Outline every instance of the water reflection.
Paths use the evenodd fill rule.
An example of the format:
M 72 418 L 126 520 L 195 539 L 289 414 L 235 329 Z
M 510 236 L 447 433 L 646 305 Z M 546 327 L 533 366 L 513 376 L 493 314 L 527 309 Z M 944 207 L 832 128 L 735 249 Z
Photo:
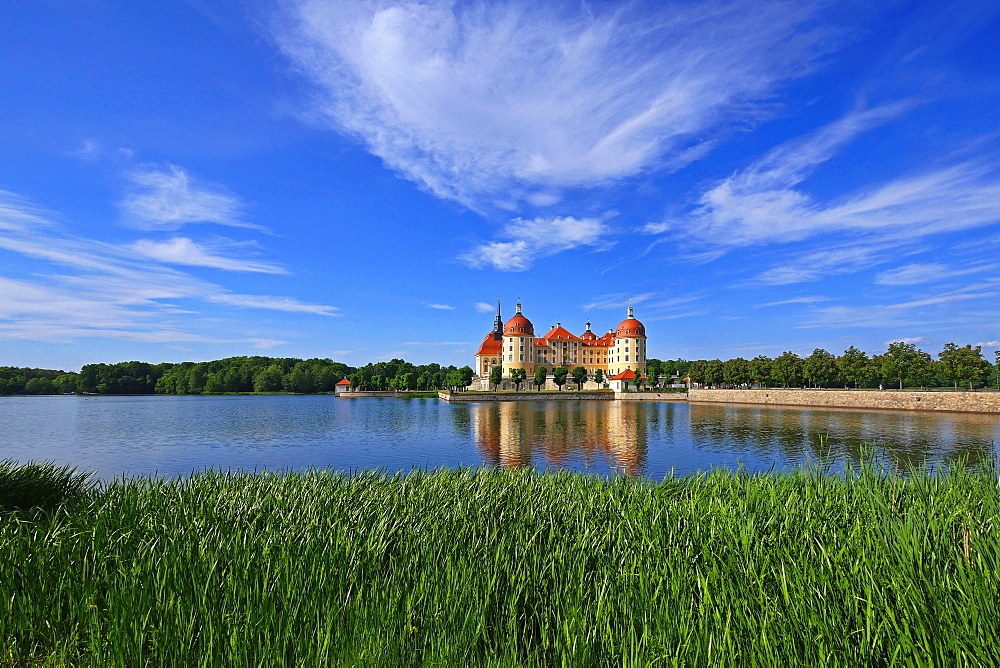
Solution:
M 513 468 L 532 466 L 538 468 L 570 468 L 605 472 L 609 470 L 632 476 L 642 475 L 647 469 L 647 424 L 650 413 L 643 407 L 630 402 L 550 401 L 546 402 L 502 402 L 477 404 L 472 415 L 473 435 L 486 465 Z
M 720 453 L 743 453 L 752 459 L 775 457 L 790 462 L 832 464 L 845 460 L 857 465 L 864 451 L 872 451 L 882 463 L 901 468 L 939 461 L 952 462 L 963 460 L 972 466 L 993 462 L 995 443 L 1000 436 L 1000 419 L 995 415 L 891 411 L 856 411 L 844 409 L 765 408 L 739 405 L 713 404 L 690 404 L 690 432 L 697 448 Z
M 661 479 L 671 471 L 682 474 L 719 467 L 763 471 L 820 462 L 838 468 L 842 462 L 856 463 L 865 444 L 872 444 L 887 467 L 967 459 L 971 464 L 990 463 L 996 441 L 1000 441 L 1000 415 L 758 407 L 743 405 L 592 401 L 555 401 L 451 403 L 428 399 L 345 399 L 328 396 L 192 397 L 56 397 L 0 397 L 0 459 L 48 460 L 80 467 L 108 480 L 121 475 L 185 475 L 204 468 L 303 469 L 311 466 L 344 470 L 377 469 L 400 471 L 421 468 L 472 466 L 558 468 Z
M 985 414 L 961 414 L 756 407 L 739 405 L 629 402 L 517 402 L 468 404 L 472 435 L 485 465 L 508 468 L 564 468 L 604 473 L 615 472 L 631 476 L 648 475 L 658 478 L 673 470 L 680 474 L 717 467 L 743 466 L 754 471 L 819 464 L 835 469 L 857 465 L 866 451 L 885 467 L 898 468 L 963 460 L 972 466 L 992 463 L 1000 429 L 1000 416 Z

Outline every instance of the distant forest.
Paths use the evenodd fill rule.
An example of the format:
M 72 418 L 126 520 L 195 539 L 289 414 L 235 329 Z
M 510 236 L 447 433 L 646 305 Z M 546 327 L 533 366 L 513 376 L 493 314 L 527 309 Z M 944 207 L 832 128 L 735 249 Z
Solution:
M 52 394 L 71 393 L 114 394 L 159 394 L 278 393 L 283 392 L 304 394 L 333 392 L 337 382 L 346 377 L 357 390 L 432 390 L 458 385 L 457 380 L 471 374 L 471 369 L 435 364 L 415 365 L 400 359 L 368 364 L 359 368 L 326 359 L 311 359 L 256 357 L 233 357 L 214 361 L 152 364 L 136 361 L 109 364 L 101 363 L 84 365 L 79 373 L 30 368 L 0 367 L 0 394 Z
M 120 394 L 313 393 L 333 392 L 337 382 L 347 377 L 355 390 L 431 390 L 469 386 L 474 373 L 469 366 L 415 365 L 400 359 L 354 367 L 327 359 L 270 358 L 257 356 L 228 358 L 214 361 L 153 364 L 135 361 L 112 364 L 87 364 L 78 373 L 32 368 L 0 367 L 0 394 L 54 394 L 71 393 Z M 1000 387 L 1000 350 L 993 365 L 983 357 L 981 346 L 946 344 L 936 359 L 910 342 L 892 342 L 885 353 L 869 356 L 852 345 L 840 357 L 820 348 L 804 359 L 791 351 L 771 359 L 763 354 L 751 359 L 677 360 L 648 359 L 644 383 L 652 388 L 685 378 L 700 385 L 718 387 L 875 387 L 880 385 L 904 387 Z

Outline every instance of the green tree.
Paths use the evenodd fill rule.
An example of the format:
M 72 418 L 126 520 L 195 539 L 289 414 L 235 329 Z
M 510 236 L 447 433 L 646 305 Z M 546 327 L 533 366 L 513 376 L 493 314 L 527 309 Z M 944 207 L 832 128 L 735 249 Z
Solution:
M 53 381 L 57 391 L 65 394 L 77 392 L 77 374 L 60 374 Z
M 604 384 L 605 380 L 604 371 L 599 368 L 595 370 L 594 376 L 594 380 L 596 384 L 600 387 Z
M 988 373 L 989 364 L 982 356 L 982 347 L 969 345 L 959 347 L 953 343 L 948 343 L 939 356 L 943 368 L 946 374 L 955 384 L 956 389 L 959 382 L 968 382 L 970 391 L 975 381 L 980 380 Z
M 466 388 L 471 384 L 475 376 L 474 370 L 467 365 L 458 369 L 459 387 Z
M 588 379 L 588 373 L 585 367 L 581 366 L 578 366 L 573 369 L 571 376 L 578 389 L 576 390 L 582 390 L 584 385 Z
M 688 377 L 691 383 L 706 384 L 706 368 L 707 362 L 704 360 L 696 360 L 689 363 L 688 370 Z
M 856 389 L 870 381 L 872 376 L 871 363 L 866 353 L 851 345 L 836 361 L 840 378 L 842 379 L 846 388 L 848 383 L 853 382 Z
M 708 385 L 714 386 L 723 383 L 723 362 L 719 359 L 705 361 L 704 374 L 704 382 Z
M 1000 349 L 997 349 L 994 354 L 995 355 L 994 372 L 995 382 L 997 390 L 1000 390 Z
M 660 378 L 660 366 L 658 365 L 654 366 L 650 371 L 650 367 L 647 363 L 647 375 L 650 387 L 658 387 Z
M 46 394 L 56 394 L 55 384 L 50 379 L 42 377 L 33 377 L 26 380 L 23 391 L 27 394 L 39 395 Z
M 211 372 L 207 374 L 203 391 L 207 393 L 220 393 L 225 391 L 224 376 L 223 372 Z
M 639 370 L 636 370 L 634 384 L 636 392 L 640 390 L 644 382 L 644 378 Z
M 536 370 L 533 379 L 533 383 L 536 387 L 536 391 L 540 389 L 545 383 L 547 379 L 547 370 L 545 366 L 540 366 L 536 368 Z
M 493 391 L 496 392 L 498 387 L 502 380 L 502 374 L 503 368 L 499 365 L 493 367 L 490 371 L 489 376 L 489 382 L 493 387 Z
M 741 357 L 737 357 L 724 362 L 722 373 L 724 382 L 735 387 L 739 387 L 748 384 L 750 380 L 750 365 L 749 361 Z
M 897 341 L 889 344 L 887 351 L 881 358 L 881 370 L 884 378 L 898 381 L 899 389 L 903 389 L 904 380 L 909 374 L 918 357 L 918 352 L 915 344 L 902 341 Z
M 265 393 L 270 392 L 276 392 L 282 390 L 282 374 L 279 365 L 271 365 L 255 373 L 253 387 L 255 392 Z
M 562 387 L 566 382 L 569 371 L 565 366 L 560 366 L 553 369 L 553 380 L 560 391 Z
M 510 373 L 511 381 L 513 382 L 516 391 L 519 391 L 521 383 L 525 380 L 527 375 L 525 370 L 522 368 L 513 368 Z
M 912 385 L 916 385 L 923 389 L 933 380 L 936 374 L 937 363 L 934 362 L 931 355 L 921 350 L 917 350 L 916 355 L 909 370 L 908 379 Z
M 802 380 L 802 359 L 796 354 L 790 351 L 786 351 L 776 358 L 774 360 L 772 364 L 772 373 L 775 378 L 782 383 L 783 388 L 788 388 L 794 386 L 801 386 Z
M 810 356 L 803 360 L 803 377 L 813 386 L 823 386 L 832 383 L 837 379 L 838 373 L 835 356 L 823 349 L 816 348 Z
M 750 377 L 751 381 L 758 384 L 760 388 L 765 388 L 770 384 L 772 375 L 772 360 L 768 357 L 764 355 L 759 355 L 748 362 Z

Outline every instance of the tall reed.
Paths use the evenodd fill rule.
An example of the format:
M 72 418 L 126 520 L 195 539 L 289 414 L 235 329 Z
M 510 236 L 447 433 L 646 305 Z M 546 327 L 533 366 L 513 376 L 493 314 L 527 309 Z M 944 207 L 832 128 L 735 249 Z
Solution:
M 721 471 L 654 482 L 530 471 L 450 470 L 393 475 L 376 472 L 278 474 L 209 471 L 178 480 L 124 479 L 65 503 L 57 514 L 0 514 L 0 657 L 15 666 L 44 662 L 90 665 L 534 665 L 761 664 L 862 665 L 900 663 L 987 665 L 1000 663 L 998 488 L 993 472 L 957 469 L 935 476 L 916 470 L 901 478 L 867 465 L 838 478 L 813 469 L 777 476 Z

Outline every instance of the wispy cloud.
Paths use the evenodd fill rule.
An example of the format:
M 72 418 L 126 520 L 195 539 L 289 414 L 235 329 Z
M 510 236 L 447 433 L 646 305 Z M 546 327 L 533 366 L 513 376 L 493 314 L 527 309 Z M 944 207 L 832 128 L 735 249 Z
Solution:
M 219 187 L 198 182 L 182 168 L 170 164 L 166 168 L 148 167 L 135 170 L 130 174 L 131 190 L 119 204 L 128 223 L 138 228 L 152 230 L 177 230 L 187 224 L 198 223 L 213 223 L 228 226 L 264 230 L 261 226 L 242 220 L 245 206 L 239 198 Z
M 248 338 L 244 340 L 260 350 L 270 350 L 280 346 L 288 344 L 290 342 L 281 340 L 264 338 Z
M 456 307 L 445 304 L 431 303 L 424 303 L 429 308 L 440 310 L 454 310 Z
M 824 202 L 816 200 L 797 187 L 820 166 L 863 133 L 907 111 L 912 105 L 906 101 L 854 112 L 802 138 L 782 144 L 746 169 L 713 186 L 701 196 L 698 205 L 687 218 L 647 226 L 649 232 L 670 232 L 697 237 L 717 246 L 733 246 L 801 240 L 824 232 L 850 232 L 861 235 L 878 233 L 880 240 L 911 240 L 935 233 L 972 228 L 1000 221 L 1000 176 L 985 162 L 968 161 L 950 165 L 940 165 Z
M 815 296 L 802 296 L 778 301 L 761 304 L 759 307 L 770 307 L 783 305 L 820 303 L 822 302 L 831 301 L 831 297 Z
M 913 263 L 882 272 L 876 276 L 875 282 L 882 285 L 911 285 L 941 281 L 960 276 L 998 269 L 998 265 L 994 264 L 982 265 L 958 269 L 952 268 L 940 263 Z
M 822 307 L 811 310 L 808 317 L 808 323 L 798 326 L 802 328 L 829 327 L 920 327 L 924 329 L 932 328 L 943 323 L 950 327 L 965 322 L 982 323 L 984 312 L 980 309 L 970 309 L 964 302 L 979 300 L 994 300 L 999 294 L 997 281 L 985 281 L 959 289 L 933 294 L 917 299 L 894 303 L 859 306 L 840 306 Z
M 638 294 L 618 293 L 596 296 L 590 303 L 583 305 L 583 310 L 592 310 L 623 309 L 630 304 L 639 304 L 657 296 L 656 293 L 642 293 Z
M 514 219 L 503 228 L 501 236 L 507 240 L 490 242 L 476 247 L 460 255 L 459 259 L 474 268 L 490 267 L 504 271 L 522 271 L 528 269 L 536 259 L 582 246 L 589 246 L 600 250 L 609 248 L 611 244 L 606 239 L 609 230 L 601 219 L 594 218 L 555 217 L 555 218 Z
M 129 245 L 132 250 L 141 255 L 166 264 L 208 267 L 229 271 L 252 272 L 272 274 L 285 274 L 289 273 L 286 269 L 271 263 L 222 256 L 218 252 L 224 248 L 240 247 L 248 244 L 239 244 L 225 240 L 218 242 L 196 242 L 186 237 L 175 237 L 164 241 L 140 240 Z
M 265 309 L 297 313 L 308 313 L 329 316 L 337 315 L 337 307 L 318 304 L 305 303 L 293 298 L 267 295 L 251 295 L 223 292 L 218 294 L 203 297 L 207 301 L 244 308 Z
M 558 201 L 562 188 L 597 185 L 637 174 L 651 168 L 674 169 L 704 155 L 712 145 L 711 135 L 733 119 L 748 123 L 767 115 L 771 96 L 782 83 L 809 71 L 812 59 L 832 42 L 810 22 L 810 7 L 789 2 L 724 3 L 713 0 L 665 5 L 645 4 L 605 10 L 597 4 L 579 8 L 524 1 L 453 3 L 443 1 L 358 3 L 348 0 L 292 0 L 276 31 L 283 50 L 316 87 L 318 101 L 310 113 L 361 139 L 386 164 L 437 195 L 477 208 L 484 204 L 515 207 L 522 199 L 542 207 Z
M 864 244 L 851 244 L 838 247 L 801 253 L 787 258 L 777 265 L 760 273 L 752 282 L 768 285 L 787 285 L 818 280 L 836 275 L 853 272 L 880 262 L 888 256 L 889 249 L 886 244 L 877 243 L 868 245 Z
M 302 302 L 291 298 L 240 294 L 164 264 L 172 257 L 155 257 L 157 252 L 144 253 L 133 244 L 116 244 L 67 235 L 52 215 L 11 194 L 0 192 L 0 249 L 33 259 L 35 268 L 31 276 L 6 277 L 0 264 L 0 332 L 11 338 L 69 341 L 83 336 L 166 343 L 233 339 L 228 332 L 222 336 L 196 331 L 204 328 L 198 304 L 223 304 L 234 307 L 335 315 L 336 307 Z
M 496 306 L 485 302 L 478 302 L 474 304 L 475 310 L 480 313 L 491 313 L 495 311 Z

